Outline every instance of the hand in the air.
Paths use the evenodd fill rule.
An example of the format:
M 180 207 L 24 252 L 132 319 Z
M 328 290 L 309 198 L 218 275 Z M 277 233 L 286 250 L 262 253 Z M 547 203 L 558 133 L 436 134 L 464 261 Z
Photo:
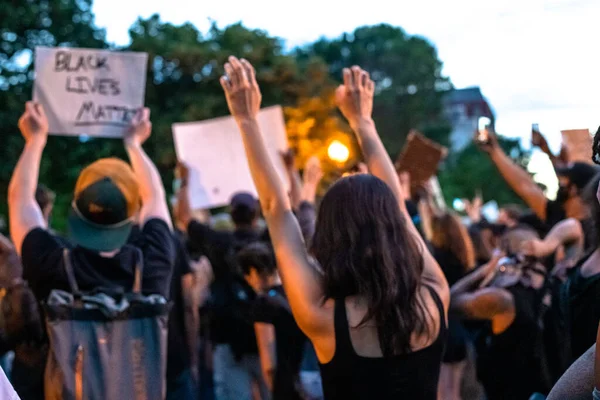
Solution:
M 252 65 L 245 59 L 238 60 L 236 57 L 230 56 L 228 61 L 224 66 L 226 75 L 220 78 L 220 82 L 224 90 L 230 112 L 237 120 L 252 119 L 256 118 L 260 108 L 262 98 L 260 90 L 256 80 L 255 71 Z
M 126 144 L 139 146 L 143 145 L 150 136 L 152 128 L 152 124 L 150 121 L 150 112 L 149 108 L 144 108 L 139 110 L 131 121 L 131 125 L 124 136 L 124 140 Z
M 280 153 L 285 167 L 288 171 L 293 171 L 295 167 L 295 155 L 293 150 L 291 149 L 287 149 L 289 150 Z
M 318 185 L 323 177 L 323 173 L 320 161 L 316 156 L 313 156 L 308 159 L 306 163 L 303 176 L 305 184 L 312 185 Z
M 41 140 L 46 141 L 48 134 L 48 121 L 42 105 L 31 101 L 27 101 L 25 107 L 25 111 L 19 119 L 18 124 L 20 130 L 26 142 L 30 142 L 34 140 Z
M 499 148 L 498 138 L 496 134 L 491 128 L 487 128 L 487 135 L 488 139 L 486 142 L 482 142 L 477 139 L 479 135 L 479 131 L 476 129 L 474 137 L 475 142 L 480 149 L 488 154 Z
M 351 125 L 355 125 L 361 120 L 365 119 L 370 121 L 372 114 L 375 85 L 366 71 L 357 66 L 353 66 L 351 69 L 345 68 L 343 71 L 343 76 L 344 84 L 339 86 L 336 91 L 336 103 L 341 112 Z

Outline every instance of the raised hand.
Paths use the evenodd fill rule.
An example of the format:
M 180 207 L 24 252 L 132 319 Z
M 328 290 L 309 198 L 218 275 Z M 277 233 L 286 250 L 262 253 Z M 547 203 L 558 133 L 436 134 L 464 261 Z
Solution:
M 260 107 L 262 98 L 259 87 L 256 81 L 255 71 L 252 65 L 245 59 L 238 60 L 236 57 L 230 56 L 228 61 L 224 66 L 226 75 L 220 78 L 220 82 L 224 90 L 230 112 L 237 120 L 254 119 L 258 114 Z
M 31 101 L 27 101 L 25 107 L 25 111 L 18 121 L 18 125 L 21 132 L 27 143 L 33 140 L 41 140 L 46 141 L 48 134 L 48 121 L 42 105 Z
M 478 147 L 483 151 L 487 153 L 491 153 L 495 150 L 499 148 L 499 143 L 495 132 L 491 128 L 487 129 L 487 134 L 488 138 L 486 142 L 477 140 L 480 131 L 476 130 L 474 136 L 474 140 Z
M 305 184 L 314 185 L 318 185 L 323 177 L 323 173 L 320 161 L 316 156 L 313 156 L 308 159 L 305 166 L 304 173 L 304 180 Z
M 282 158 L 283 163 L 287 170 L 290 171 L 294 170 L 295 166 L 295 155 L 293 150 L 291 149 L 287 149 L 289 150 L 280 153 Z
M 137 112 L 132 121 L 131 126 L 127 131 L 124 137 L 125 143 L 129 145 L 135 145 L 140 146 L 151 136 L 152 125 L 150 121 L 150 111 L 148 108 L 144 108 Z
M 188 184 L 187 183 L 189 179 L 189 169 L 188 165 L 183 162 L 178 162 L 176 168 L 176 174 L 181 180 L 182 184 L 184 183 Z
M 370 120 L 372 115 L 374 91 L 375 87 L 374 82 L 370 79 L 369 74 L 358 66 L 354 66 L 350 69 L 346 68 L 343 71 L 344 84 L 339 86 L 336 91 L 336 103 L 341 112 L 351 125 L 357 124 L 362 119 Z

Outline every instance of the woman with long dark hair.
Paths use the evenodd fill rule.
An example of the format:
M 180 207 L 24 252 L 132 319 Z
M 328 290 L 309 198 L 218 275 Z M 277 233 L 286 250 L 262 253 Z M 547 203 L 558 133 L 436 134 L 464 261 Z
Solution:
M 359 174 L 341 179 L 330 188 L 321 203 L 309 256 L 306 250 L 285 189 L 268 155 L 264 137 L 261 133 L 256 117 L 260 107 L 261 95 L 256 81 L 254 68 L 246 61 L 230 57 L 225 67 L 226 75 L 221 80 L 231 112 L 240 128 L 250 169 L 270 232 L 283 284 L 295 319 L 314 345 L 321 367 L 325 399 L 435 399 L 446 326 L 446 315 L 449 302 L 449 290 L 444 275 L 407 216 L 403 195 L 395 169 L 380 140 L 371 117 L 375 84 L 366 72 L 357 67 L 344 70 L 344 83 L 336 92 L 337 104 L 356 134 L 371 175 Z

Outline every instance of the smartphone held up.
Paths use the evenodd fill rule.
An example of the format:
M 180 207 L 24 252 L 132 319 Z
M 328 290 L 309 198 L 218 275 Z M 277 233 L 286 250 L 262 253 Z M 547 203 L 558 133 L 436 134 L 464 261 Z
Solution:
M 488 144 L 489 142 L 489 131 L 491 128 L 491 119 L 487 117 L 480 117 L 478 120 L 478 131 L 476 139 L 480 144 Z

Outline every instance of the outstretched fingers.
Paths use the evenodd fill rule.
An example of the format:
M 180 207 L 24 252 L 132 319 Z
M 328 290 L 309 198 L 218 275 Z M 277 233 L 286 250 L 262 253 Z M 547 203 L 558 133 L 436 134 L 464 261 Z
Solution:
M 241 59 L 241 63 L 244 69 L 245 73 L 250 85 L 253 86 L 257 86 L 256 75 L 254 67 L 245 59 Z
M 248 78 L 244 67 L 240 61 L 235 56 L 229 56 L 229 62 L 232 66 L 235 77 L 235 84 L 245 87 L 249 85 Z

